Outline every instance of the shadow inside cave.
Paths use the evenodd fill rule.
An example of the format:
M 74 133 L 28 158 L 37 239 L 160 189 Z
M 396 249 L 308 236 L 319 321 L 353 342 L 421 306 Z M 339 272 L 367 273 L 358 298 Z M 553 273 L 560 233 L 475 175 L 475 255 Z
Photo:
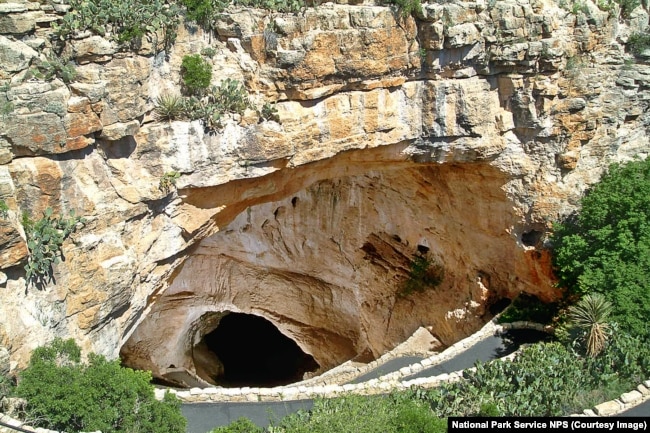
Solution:
M 265 318 L 250 314 L 238 313 L 229 313 L 221 319 L 217 328 L 205 335 L 201 341 L 219 360 L 223 366 L 221 374 L 210 378 L 217 384 L 226 387 L 271 387 L 285 385 L 302 380 L 305 373 L 317 370 L 319 366 L 312 356 L 304 352 L 293 340 L 281 333 L 277 327 Z

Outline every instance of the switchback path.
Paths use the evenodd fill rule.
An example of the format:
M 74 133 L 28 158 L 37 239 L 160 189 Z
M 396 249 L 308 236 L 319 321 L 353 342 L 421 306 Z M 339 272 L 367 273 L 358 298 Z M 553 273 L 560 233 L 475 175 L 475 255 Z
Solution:
M 274 420 L 278 420 L 287 414 L 295 412 L 300 409 L 309 410 L 313 403 L 313 399 L 293 401 L 237 403 L 231 402 L 182 404 L 182 410 L 188 421 L 187 433 L 205 433 L 213 428 L 228 424 L 243 416 L 250 419 L 259 426 L 266 427 Z M 549 336 L 541 331 L 512 329 L 482 340 L 451 358 L 437 365 L 426 369 L 404 379 L 409 380 L 421 377 L 429 377 L 461 370 L 472 367 L 477 360 L 484 362 L 505 356 L 514 352 L 523 344 L 542 340 Z M 351 383 L 360 383 L 379 378 L 421 361 L 421 357 L 408 356 L 393 359 L 350 382 Z

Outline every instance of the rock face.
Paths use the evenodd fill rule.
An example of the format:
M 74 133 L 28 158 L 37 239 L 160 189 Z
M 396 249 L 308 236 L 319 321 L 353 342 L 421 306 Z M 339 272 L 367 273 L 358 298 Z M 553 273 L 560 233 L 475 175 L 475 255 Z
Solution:
M 128 51 L 94 34 L 77 35 L 62 48 L 76 64 L 74 81 L 36 78 L 29 70 L 54 55 L 50 25 L 67 10 L 57 3 L 0 2 L 0 166 L 0 196 L 10 208 L 0 227 L 3 302 L 0 306 L 0 345 L 9 351 L 12 370 L 25 366 L 33 349 L 57 336 L 75 338 L 85 350 L 98 352 L 172 381 L 181 371 L 199 383 L 213 382 L 223 369 L 203 340 L 228 312 L 264 316 L 317 362 L 321 372 L 349 359 L 370 360 L 399 344 L 422 326 L 447 345 L 473 332 L 490 318 L 489 306 L 524 291 L 549 301 L 557 297 L 546 240 L 551 223 L 573 212 L 580 197 L 610 163 L 647 155 L 649 68 L 624 50 L 627 36 L 648 26 L 648 14 L 639 7 L 627 21 L 602 11 L 590 2 L 575 15 L 550 0 L 426 3 L 416 18 L 367 2 L 355 5 L 329 3 L 294 14 L 233 8 L 216 23 L 213 35 L 188 25 L 179 26 L 177 41 L 168 52 Z M 157 121 L 152 113 L 157 96 L 179 93 L 181 57 L 211 47 L 214 82 L 230 77 L 244 83 L 256 108 L 275 101 L 280 121 L 258 121 L 252 111 L 225 119 L 222 130 L 207 133 L 200 121 Z M 28 250 L 20 216 L 24 211 L 37 219 L 48 206 L 61 215 L 73 209 L 87 220 L 62 246 L 64 261 L 54 267 L 53 280 L 41 291 L 24 281 Z M 426 258 L 442 281 L 419 292 L 404 294 L 418 256 Z M 179 172 L 175 189 L 159 188 L 165 174 Z

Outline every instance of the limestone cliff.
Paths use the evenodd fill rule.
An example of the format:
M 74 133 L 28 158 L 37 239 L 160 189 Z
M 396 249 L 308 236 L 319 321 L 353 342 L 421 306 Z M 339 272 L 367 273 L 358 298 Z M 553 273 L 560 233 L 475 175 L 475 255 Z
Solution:
M 602 11 L 588 0 L 576 13 L 551 0 L 443 1 L 425 4 L 416 18 L 370 1 L 326 3 L 294 14 L 230 8 L 208 33 L 190 23 L 179 26 L 177 40 L 168 51 L 158 51 L 145 41 L 137 50 L 121 50 L 113 41 L 86 32 L 62 44 L 52 38 L 52 26 L 69 8 L 58 0 L 0 2 L 0 77 L 6 106 L 0 121 L 0 197 L 10 206 L 7 218 L 0 218 L 1 256 L 0 346 L 8 348 L 13 369 L 24 366 L 32 349 L 56 336 L 75 338 L 86 349 L 122 359 L 131 366 L 150 369 L 159 377 L 182 369 L 206 379 L 221 367 L 200 343 L 228 311 L 264 316 L 314 358 L 322 371 L 349 359 L 373 359 L 403 341 L 421 325 L 447 345 L 479 328 L 489 317 L 490 304 L 526 291 L 549 301 L 558 296 L 544 242 L 551 223 L 573 211 L 582 192 L 598 179 L 607 164 L 648 154 L 650 68 L 624 48 L 630 33 L 646 29 L 649 15 L 640 6 L 625 20 L 616 9 Z M 221 130 L 207 133 L 200 121 L 157 121 L 152 112 L 157 96 L 179 93 L 181 58 L 211 46 L 214 83 L 230 77 L 245 84 L 255 105 L 276 101 L 279 121 L 260 121 L 253 111 L 226 119 Z M 61 215 L 73 209 L 87 220 L 63 245 L 64 261 L 54 266 L 53 280 L 41 289 L 26 285 L 24 268 L 28 254 L 21 213 L 38 217 L 48 206 Z M 440 286 L 407 296 L 401 294 L 418 251 L 441 265 L 445 275 Z M 36 78 L 28 72 L 58 48 L 75 62 L 75 81 Z M 162 176 L 170 172 L 181 173 L 171 191 L 159 188 Z

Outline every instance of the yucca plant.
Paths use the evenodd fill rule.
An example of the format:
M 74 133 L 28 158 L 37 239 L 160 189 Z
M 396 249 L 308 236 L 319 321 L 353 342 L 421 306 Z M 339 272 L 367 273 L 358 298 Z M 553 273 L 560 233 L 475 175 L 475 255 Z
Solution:
M 568 316 L 572 325 L 582 331 L 580 339 L 584 345 L 587 355 L 593 357 L 597 356 L 605 347 L 609 336 L 610 326 L 608 322 L 610 316 L 612 312 L 612 305 L 602 294 L 596 293 L 589 293 L 574 305 L 569 307 Z
M 182 98 L 177 95 L 164 94 L 166 95 L 159 95 L 154 102 L 154 114 L 157 121 L 170 121 L 179 119 L 185 116 L 185 105 Z

